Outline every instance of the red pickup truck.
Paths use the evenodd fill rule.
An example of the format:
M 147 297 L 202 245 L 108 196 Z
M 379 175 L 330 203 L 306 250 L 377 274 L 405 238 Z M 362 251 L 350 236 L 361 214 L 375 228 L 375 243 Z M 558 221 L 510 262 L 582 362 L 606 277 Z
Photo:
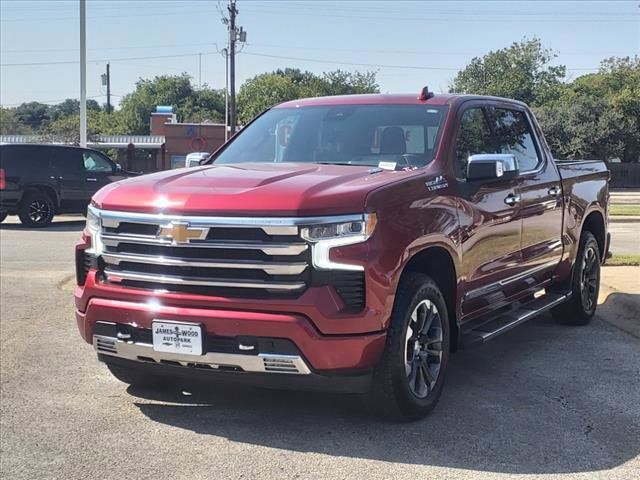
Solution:
M 261 114 L 199 167 L 160 172 L 107 185 L 93 197 L 82 238 L 77 247 L 76 317 L 80 333 L 117 378 L 133 385 L 174 384 L 186 378 L 238 381 L 279 388 L 315 389 L 363 393 L 369 405 L 384 412 L 412 419 L 423 417 L 434 407 L 441 393 L 451 353 L 460 348 L 483 343 L 549 309 L 562 321 L 585 325 L 595 314 L 601 266 L 608 252 L 607 214 L 609 173 L 603 161 L 555 162 L 533 115 L 525 104 L 508 99 L 465 95 L 434 95 L 425 88 L 419 95 L 360 95 L 305 99 L 282 103 Z

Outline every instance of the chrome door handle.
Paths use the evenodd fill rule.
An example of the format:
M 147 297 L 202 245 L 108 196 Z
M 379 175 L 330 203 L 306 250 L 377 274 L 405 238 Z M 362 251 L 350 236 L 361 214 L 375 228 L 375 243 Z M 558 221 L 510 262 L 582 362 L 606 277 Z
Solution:
M 87 181 L 92 182 L 97 182 L 97 178 L 86 178 Z
M 549 189 L 548 192 L 549 195 L 554 197 L 559 195 L 561 192 L 561 190 L 559 186 L 554 186 Z
M 504 200 L 505 204 L 512 206 L 520 202 L 521 198 L 520 195 L 510 194 Z

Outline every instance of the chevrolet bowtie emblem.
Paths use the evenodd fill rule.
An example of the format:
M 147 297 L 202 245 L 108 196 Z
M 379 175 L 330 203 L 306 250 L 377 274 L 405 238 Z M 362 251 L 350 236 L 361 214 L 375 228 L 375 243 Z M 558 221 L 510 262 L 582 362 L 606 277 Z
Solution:
M 193 239 L 202 240 L 206 238 L 208 232 L 207 228 L 190 227 L 188 222 L 173 222 L 170 224 L 165 226 L 161 226 L 158 233 L 158 237 L 163 238 L 168 238 L 172 239 L 173 243 L 178 244 L 188 243 Z

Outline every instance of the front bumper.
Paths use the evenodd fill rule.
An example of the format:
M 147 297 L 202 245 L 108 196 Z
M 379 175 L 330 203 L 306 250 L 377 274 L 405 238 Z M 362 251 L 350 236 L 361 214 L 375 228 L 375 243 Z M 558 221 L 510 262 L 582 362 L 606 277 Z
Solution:
M 294 345 L 299 355 L 301 371 L 307 370 L 318 373 L 331 374 L 339 373 L 348 374 L 372 369 L 377 363 L 384 348 L 386 332 L 350 335 L 326 335 L 319 333 L 310 320 L 299 314 L 229 310 L 209 308 L 160 305 L 156 302 L 136 302 L 94 297 L 88 301 L 85 312 L 76 310 L 76 319 L 79 330 L 86 342 L 96 344 L 95 334 L 101 335 L 99 325 L 105 322 L 137 329 L 150 329 L 154 318 L 202 324 L 205 335 L 219 338 L 234 339 L 238 343 L 247 337 L 265 337 L 288 340 Z M 130 360 L 134 357 L 148 357 L 153 359 L 180 362 L 184 360 L 148 354 L 151 346 L 131 346 L 123 342 L 116 344 L 124 349 L 114 356 Z M 263 372 L 255 359 L 238 362 L 237 358 L 217 358 L 211 357 L 202 362 L 191 359 L 191 363 L 204 363 L 212 365 L 227 365 L 240 367 L 240 371 Z M 279 357 L 285 352 L 269 351 Z M 147 354 L 138 353 L 143 349 Z

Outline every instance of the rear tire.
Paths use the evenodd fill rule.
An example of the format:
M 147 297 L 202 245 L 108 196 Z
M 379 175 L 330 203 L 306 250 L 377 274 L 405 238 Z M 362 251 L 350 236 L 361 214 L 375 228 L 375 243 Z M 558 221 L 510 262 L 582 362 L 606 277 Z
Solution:
M 49 196 L 40 191 L 36 191 L 27 194 L 22 202 L 18 215 L 22 224 L 28 227 L 39 228 L 48 226 L 52 221 L 55 214 L 55 205 Z
M 8 214 L 8 212 L 6 211 L 0 211 L 0 223 L 2 223 L 6 218 Z
M 366 399 L 369 409 L 379 414 L 396 419 L 417 420 L 427 415 L 436 406 L 442 390 L 450 353 L 450 332 L 448 315 L 445 300 L 437 284 L 428 276 L 416 273 L 407 273 L 400 281 L 392 314 L 384 354 L 374 374 L 372 389 Z
M 140 372 L 124 367 L 107 363 L 106 365 L 112 375 L 122 382 L 135 387 L 146 388 L 158 388 L 164 385 L 163 379 L 159 377 Z
M 594 316 L 597 304 L 600 282 L 600 270 L 601 260 L 599 246 L 593 234 L 586 230 L 581 237 L 572 276 L 571 287 L 572 296 L 568 301 L 552 310 L 553 318 L 562 323 L 572 325 L 587 325 Z

